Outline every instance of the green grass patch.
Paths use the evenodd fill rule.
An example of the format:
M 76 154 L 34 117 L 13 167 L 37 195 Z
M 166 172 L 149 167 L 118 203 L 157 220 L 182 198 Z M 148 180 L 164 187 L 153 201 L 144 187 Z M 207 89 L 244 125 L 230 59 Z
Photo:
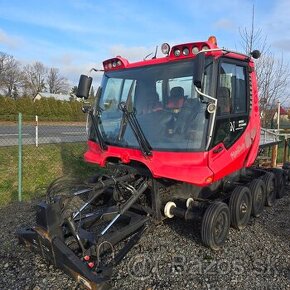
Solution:
M 81 143 L 65 144 L 60 144 L 40 145 L 38 148 L 33 145 L 27 145 L 23 146 L 23 163 L 22 171 L 23 175 L 22 184 L 22 200 L 28 200 L 45 195 L 46 188 L 53 180 L 63 175 L 79 177 L 84 179 L 98 172 L 100 169 L 97 165 L 85 163 L 83 159 L 83 154 L 87 147 L 86 142 L 79 142 Z M 18 199 L 18 146 L 13 147 L 0 147 L 0 207 Z

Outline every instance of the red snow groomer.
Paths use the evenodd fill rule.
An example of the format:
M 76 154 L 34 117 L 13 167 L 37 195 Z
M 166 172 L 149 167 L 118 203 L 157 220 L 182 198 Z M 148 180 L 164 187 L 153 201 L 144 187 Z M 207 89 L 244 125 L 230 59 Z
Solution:
M 163 56 L 132 63 L 119 56 L 103 62 L 104 75 L 93 106 L 84 106 L 82 110 L 88 114 L 88 149 L 84 156 L 86 161 L 109 169 L 103 174 L 99 174 L 82 184 L 62 179 L 56 181 L 47 189 L 47 200 L 39 205 L 35 227 L 18 231 L 19 240 L 27 245 L 90 289 L 108 289 L 112 269 L 138 241 L 148 227 L 168 218 L 178 217 L 187 220 L 201 221 L 201 239 L 204 245 L 215 250 L 219 249 L 227 238 L 230 226 L 240 230 L 248 224 L 251 215 L 257 217 L 262 213 L 264 205 L 272 206 L 276 198 L 283 195 L 289 169 L 264 169 L 253 165 L 261 147 L 278 141 L 265 142 L 265 138 L 260 139 L 261 131 L 257 83 L 253 59 L 260 56 L 259 50 L 247 55 L 217 47 L 215 36 L 205 41 L 181 44 L 171 48 L 167 43 L 162 45 Z M 87 98 L 92 81 L 91 77 L 81 75 L 77 96 Z

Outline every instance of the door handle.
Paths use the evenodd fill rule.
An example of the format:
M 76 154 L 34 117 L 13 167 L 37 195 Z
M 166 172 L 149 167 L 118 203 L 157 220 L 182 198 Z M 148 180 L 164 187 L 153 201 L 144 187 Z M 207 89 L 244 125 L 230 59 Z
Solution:
M 216 153 L 220 153 L 223 149 L 222 145 L 221 147 L 220 145 L 219 147 L 213 150 L 213 153 L 218 154 Z

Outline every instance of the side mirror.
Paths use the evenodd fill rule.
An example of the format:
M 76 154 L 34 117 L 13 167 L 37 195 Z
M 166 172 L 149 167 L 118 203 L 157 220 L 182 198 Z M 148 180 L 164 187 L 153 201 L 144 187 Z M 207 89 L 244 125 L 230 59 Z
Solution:
M 195 59 L 194 72 L 194 84 L 197 88 L 201 89 L 202 85 L 202 80 L 204 72 L 205 62 L 205 55 L 203 52 L 198 54 L 197 55 Z
M 80 78 L 78 86 L 78 89 L 76 95 L 78 98 L 82 98 L 87 99 L 89 96 L 89 94 L 92 82 L 92 77 L 89 77 L 85 75 L 81 75 Z
M 261 55 L 261 52 L 258 50 L 254 50 L 250 53 L 254 59 L 258 59 Z

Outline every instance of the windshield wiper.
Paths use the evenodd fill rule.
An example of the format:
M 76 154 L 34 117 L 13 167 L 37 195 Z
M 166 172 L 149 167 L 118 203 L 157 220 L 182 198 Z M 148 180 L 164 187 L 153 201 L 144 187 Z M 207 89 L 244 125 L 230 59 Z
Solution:
M 126 130 L 127 124 L 127 120 L 126 115 L 123 111 L 123 116 L 121 120 L 120 126 L 120 130 L 118 136 L 118 141 L 121 141 Z M 128 94 L 127 99 L 125 104 L 126 108 L 131 108 L 131 111 L 133 107 L 132 100 L 132 93 L 135 83 L 135 81 L 133 81 L 130 87 Z M 119 108 L 121 111 L 123 110 Z
M 120 102 L 122 103 L 119 103 L 118 107 L 123 113 L 123 119 L 122 123 L 128 124 L 126 123 L 128 122 L 140 146 L 142 152 L 145 156 L 149 156 L 152 155 L 152 151 L 151 153 L 152 148 L 150 144 L 146 138 L 144 134 L 136 117 L 134 108 L 131 112 L 129 111 L 125 102 Z M 121 127 L 121 129 L 123 128 L 125 127 Z
M 91 108 L 88 112 L 88 113 L 90 116 L 94 130 L 96 134 L 100 147 L 103 151 L 106 150 L 107 150 L 107 145 L 104 140 L 100 131 L 99 126 L 100 120 L 100 116 L 101 108 L 97 107 L 96 112 L 96 119 Z

